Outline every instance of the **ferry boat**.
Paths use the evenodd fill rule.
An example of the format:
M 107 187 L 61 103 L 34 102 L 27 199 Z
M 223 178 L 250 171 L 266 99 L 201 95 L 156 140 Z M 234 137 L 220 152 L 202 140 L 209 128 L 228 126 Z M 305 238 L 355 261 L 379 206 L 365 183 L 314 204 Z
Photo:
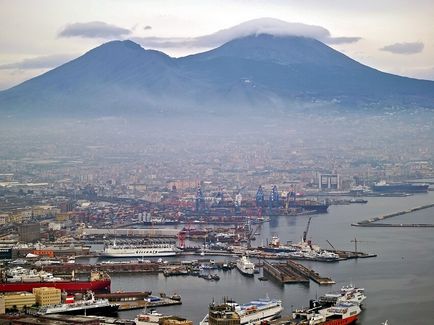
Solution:
M 65 314 L 82 315 L 91 315 L 112 316 L 116 316 L 120 305 L 110 303 L 108 299 L 95 299 L 93 293 L 89 293 L 90 299 L 68 303 L 53 305 L 44 306 L 38 311 L 38 315 L 58 314 L 61 313 Z
M 108 274 L 101 272 L 92 272 L 89 280 L 75 280 L 77 279 L 67 280 L 62 278 L 54 277 L 51 273 L 43 272 L 45 271 L 36 272 L 20 267 L 6 271 L 6 276 L 0 283 L 0 292 L 14 292 L 27 291 L 31 292 L 33 288 L 46 287 L 54 287 L 67 292 L 85 292 L 89 290 L 96 292 L 103 291 L 110 291 L 111 280 Z
M 177 254 L 178 250 L 175 245 L 175 243 L 161 242 L 149 242 L 136 245 L 134 244 L 126 244 L 118 245 L 115 240 L 112 244 L 106 245 L 100 255 L 104 257 L 161 257 L 174 256 Z
M 254 263 L 250 261 L 248 257 L 245 255 L 244 255 L 237 261 L 236 265 L 237 269 L 244 275 L 253 277 L 254 275 L 255 267 Z
M 289 324 L 294 325 L 343 325 L 354 324 L 358 320 L 358 316 L 361 312 L 361 308 L 358 304 L 347 302 L 342 302 L 330 307 L 319 309 L 315 307 L 308 309 L 301 309 L 293 311 L 292 315 L 292 319 Z
M 341 288 L 340 292 L 332 293 L 328 293 L 322 296 L 318 299 L 319 303 L 323 306 L 330 307 L 336 304 L 344 302 L 348 302 L 358 304 L 362 309 L 363 302 L 367 299 L 363 288 L 356 288 L 351 285 L 349 286 L 345 286 Z
M 269 321 L 280 317 L 283 309 L 281 300 L 272 300 L 268 298 L 263 299 L 259 299 L 246 304 L 240 305 L 231 301 L 226 301 L 222 304 L 217 305 L 213 303 L 209 306 L 209 312 L 200 323 L 200 325 L 221 325 L 225 324 L 232 325 L 241 324 L 239 325 L 249 324 L 254 325 Z
M 352 285 L 341 287 L 340 292 L 327 294 L 321 297 L 317 300 L 311 300 L 308 308 L 297 309 L 293 311 L 291 319 L 288 324 L 291 325 L 345 325 L 355 323 L 358 319 L 358 317 L 362 310 L 362 304 L 366 298 L 363 288 L 356 288 Z

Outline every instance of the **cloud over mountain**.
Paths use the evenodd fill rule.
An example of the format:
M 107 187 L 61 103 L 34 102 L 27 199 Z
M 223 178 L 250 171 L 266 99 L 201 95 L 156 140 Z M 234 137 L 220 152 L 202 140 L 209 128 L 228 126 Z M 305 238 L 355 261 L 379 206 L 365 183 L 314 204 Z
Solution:
M 272 18 L 260 18 L 244 22 L 230 28 L 220 30 L 211 34 L 195 37 L 136 37 L 132 39 L 146 47 L 157 48 L 175 48 L 179 47 L 186 48 L 190 48 L 194 47 L 201 48 L 216 47 L 234 39 L 245 37 L 251 35 L 267 34 L 277 36 L 299 36 L 317 39 L 325 43 L 332 44 L 354 43 L 361 39 L 360 37 L 332 37 L 330 31 L 323 27 L 298 23 L 292 23 Z
M 405 54 L 407 55 L 412 54 L 416 54 L 422 52 L 424 48 L 424 43 L 420 42 L 405 42 L 401 43 L 396 43 L 389 45 L 385 46 L 379 50 L 385 51 L 396 54 Z
M 75 23 L 66 25 L 64 29 L 57 35 L 60 37 L 72 37 L 95 38 L 121 38 L 126 35 L 128 35 L 132 32 L 130 30 L 103 22 L 97 21 L 92 22 L 82 23 Z

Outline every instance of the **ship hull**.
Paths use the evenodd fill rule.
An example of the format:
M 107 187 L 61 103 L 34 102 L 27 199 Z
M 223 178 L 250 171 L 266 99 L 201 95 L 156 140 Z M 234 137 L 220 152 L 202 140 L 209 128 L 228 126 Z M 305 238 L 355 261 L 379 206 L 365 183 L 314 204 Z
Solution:
M 358 320 L 358 316 L 356 315 L 344 319 L 340 319 L 330 320 L 323 323 L 320 323 L 320 325 L 344 325 L 353 324 Z
M 418 185 L 412 184 L 389 184 L 385 185 L 374 185 L 373 187 L 373 191 L 379 193 L 424 193 L 428 192 L 428 189 L 429 185 L 423 184 Z
M 254 271 L 250 271 L 250 270 L 247 271 L 243 269 L 242 268 L 237 266 L 237 268 L 242 275 L 249 277 L 253 277 L 254 275 Z
M 118 305 L 110 305 L 106 306 L 102 306 L 85 308 L 80 308 L 68 310 L 64 310 L 58 309 L 51 312 L 44 313 L 46 314 L 44 315 L 53 314 L 58 314 L 79 315 L 87 315 L 108 316 L 116 316 L 118 311 L 119 307 Z
M 46 287 L 52 287 L 60 289 L 67 292 L 77 292 L 96 291 L 94 292 L 110 291 L 111 281 L 110 279 L 101 279 L 103 280 L 87 281 L 68 281 L 46 282 L 31 282 L 9 283 L 0 283 L 0 292 L 8 292 L 27 291 L 31 292 L 33 288 Z
M 317 213 L 327 213 L 329 205 L 325 204 L 310 204 L 312 205 L 306 204 L 296 204 L 291 206 L 291 207 L 296 208 L 300 208 L 305 211 L 309 211 Z
M 262 310 L 257 312 L 250 315 L 241 317 L 240 325 L 248 324 L 252 325 L 253 324 L 260 324 L 263 322 L 270 321 L 279 318 L 281 315 L 282 310 L 283 310 L 281 306 L 276 306 L 276 307 L 268 309 L 269 310 Z
M 163 257 L 176 256 L 177 254 L 176 252 L 172 251 L 164 251 L 155 253 L 150 254 L 146 253 L 125 252 L 105 252 L 101 253 L 100 257 L 111 257 L 115 258 L 130 257 Z

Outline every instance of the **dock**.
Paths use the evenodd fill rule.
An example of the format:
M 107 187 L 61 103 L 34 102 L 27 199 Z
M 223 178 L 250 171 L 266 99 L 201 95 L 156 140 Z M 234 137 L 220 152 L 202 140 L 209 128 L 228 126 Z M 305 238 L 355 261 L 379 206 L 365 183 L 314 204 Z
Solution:
M 69 275 L 73 272 L 76 274 L 89 274 L 93 270 L 97 269 L 108 273 L 156 273 L 160 272 L 160 264 L 152 262 L 151 263 L 131 262 L 109 262 L 107 263 L 101 263 L 94 265 L 86 264 L 70 263 L 66 263 L 58 265 L 45 265 L 39 268 L 57 275 Z
M 309 283 L 309 278 L 320 285 L 332 285 L 336 282 L 329 278 L 320 276 L 317 272 L 291 260 L 287 260 L 286 263 L 274 263 L 264 262 L 263 268 L 264 272 L 270 275 L 281 283 L 283 284 L 288 283 Z
M 159 297 L 151 296 L 151 292 L 115 292 L 113 293 L 96 294 L 95 297 L 99 299 L 108 299 L 112 303 L 119 305 L 119 310 L 121 311 L 125 310 L 142 309 L 146 307 L 149 308 L 161 307 L 182 304 L 181 299 L 179 296 L 175 299 L 172 299 L 171 296 L 167 296 L 162 292 Z
M 331 285 L 336 283 L 336 282 L 329 278 L 320 276 L 318 273 L 313 270 L 306 267 L 299 263 L 289 260 L 287 260 L 286 264 L 287 268 L 288 268 L 301 275 L 307 278 L 309 278 L 320 285 Z
M 283 284 L 290 283 L 304 283 L 309 284 L 309 279 L 297 272 L 295 272 L 290 268 L 287 267 L 287 264 L 283 263 L 271 263 L 264 261 L 263 268 L 264 273 L 270 275 L 281 283 Z
M 344 260 L 353 259 L 366 258 L 370 258 L 377 257 L 377 254 L 366 253 L 358 251 L 350 251 L 338 250 L 332 249 L 334 250 L 330 250 L 330 251 L 339 255 L 339 257 L 343 259 Z

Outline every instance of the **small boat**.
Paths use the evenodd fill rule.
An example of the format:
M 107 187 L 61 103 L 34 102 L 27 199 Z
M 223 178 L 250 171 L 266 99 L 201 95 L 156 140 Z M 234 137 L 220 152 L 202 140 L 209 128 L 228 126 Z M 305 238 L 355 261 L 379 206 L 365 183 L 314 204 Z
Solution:
M 171 299 L 177 301 L 181 301 L 181 296 L 178 294 L 175 293 L 169 297 Z
M 262 277 L 264 276 L 260 277 L 257 279 L 260 281 L 268 281 L 268 278 L 266 277 Z

